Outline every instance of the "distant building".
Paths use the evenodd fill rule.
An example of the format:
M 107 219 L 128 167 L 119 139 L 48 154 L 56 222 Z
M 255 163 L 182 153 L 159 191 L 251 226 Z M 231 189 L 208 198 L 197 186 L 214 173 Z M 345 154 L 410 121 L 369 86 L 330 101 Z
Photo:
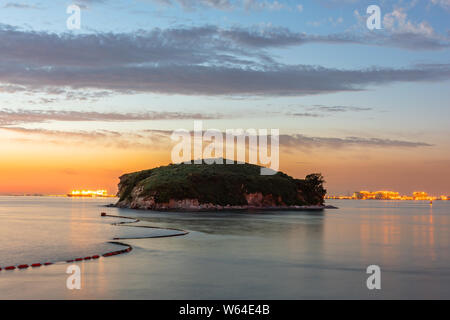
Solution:
M 354 194 L 351 197 L 347 196 L 328 196 L 327 199 L 345 199 L 368 200 L 424 200 L 428 201 L 441 200 L 446 200 L 450 201 L 450 196 L 446 196 L 442 195 L 438 197 L 436 196 L 429 196 L 427 192 L 419 191 L 413 192 L 412 196 L 400 195 L 399 192 L 391 191 L 375 191 L 373 192 L 369 191 L 363 190 L 352 193 Z
M 400 200 L 401 198 L 400 194 L 398 192 L 392 191 L 377 191 L 373 192 L 367 191 L 361 191 L 353 193 L 353 197 L 354 199 L 365 200 L 373 199 L 378 200 Z
M 430 198 L 426 192 L 421 191 L 419 192 L 413 192 L 413 196 L 414 200 L 429 200 Z
M 102 190 L 72 190 L 72 192 L 68 194 L 67 195 L 67 196 L 72 197 L 109 197 L 107 190 Z

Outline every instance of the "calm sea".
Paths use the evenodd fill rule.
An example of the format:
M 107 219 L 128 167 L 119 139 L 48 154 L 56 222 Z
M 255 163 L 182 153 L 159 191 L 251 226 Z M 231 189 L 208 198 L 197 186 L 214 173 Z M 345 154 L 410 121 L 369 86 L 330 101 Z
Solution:
M 139 218 L 142 225 L 184 229 L 190 232 L 187 236 L 122 241 L 134 246 L 131 253 L 77 264 L 81 267 L 82 290 L 67 290 L 66 285 L 68 264 L 58 264 L 42 268 L 10 271 L 0 271 L 0 299 L 45 299 L 49 298 L 94 299 L 318 299 L 450 298 L 450 202 L 437 201 L 431 206 L 426 202 L 400 201 L 368 201 L 336 200 L 327 202 L 341 209 L 321 212 L 179 213 L 148 212 L 103 207 L 116 199 L 83 199 L 40 197 L 0 197 L 0 267 L 17 264 L 64 260 L 115 250 L 118 246 L 108 242 L 115 237 L 136 237 L 166 235 L 174 231 L 110 225 L 122 219 L 100 217 L 100 212 Z M 368 265 L 378 265 L 381 269 L 381 290 L 368 290 L 366 284 Z

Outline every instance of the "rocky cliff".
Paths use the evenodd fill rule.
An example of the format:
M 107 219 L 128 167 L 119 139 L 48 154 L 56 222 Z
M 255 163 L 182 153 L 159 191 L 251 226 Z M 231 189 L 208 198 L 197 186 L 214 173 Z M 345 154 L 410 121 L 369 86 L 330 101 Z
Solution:
M 126 174 L 120 177 L 118 196 L 119 200 L 116 206 L 138 209 L 165 210 L 189 210 L 193 211 L 235 209 L 289 209 L 322 208 L 326 191 L 323 187 L 323 177 L 319 174 L 312 174 L 303 179 L 295 179 L 281 172 L 271 176 L 260 175 L 260 166 L 248 164 L 172 164 L 167 166 Z

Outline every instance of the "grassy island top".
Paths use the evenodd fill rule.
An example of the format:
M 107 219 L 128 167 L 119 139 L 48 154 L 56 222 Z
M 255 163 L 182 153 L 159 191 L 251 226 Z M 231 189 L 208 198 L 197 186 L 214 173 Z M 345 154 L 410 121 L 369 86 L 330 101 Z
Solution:
M 121 201 L 128 200 L 132 197 L 132 192 L 137 186 L 139 190 L 138 197 L 153 196 L 156 202 L 161 203 L 167 202 L 171 199 L 181 200 L 186 199 L 198 199 L 200 203 L 211 203 L 217 205 L 247 205 L 245 194 L 261 192 L 264 196 L 271 195 L 279 205 L 322 205 L 326 191 L 323 187 L 324 180 L 321 174 L 310 174 L 304 179 L 295 179 L 281 172 L 271 175 L 260 175 L 261 166 L 250 164 L 183 164 L 174 164 L 122 175 L 120 179 L 118 195 Z

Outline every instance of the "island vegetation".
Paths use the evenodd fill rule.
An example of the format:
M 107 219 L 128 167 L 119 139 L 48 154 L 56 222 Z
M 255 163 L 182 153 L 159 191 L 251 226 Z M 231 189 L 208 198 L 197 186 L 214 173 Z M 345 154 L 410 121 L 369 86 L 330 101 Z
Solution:
M 308 175 L 303 179 L 296 179 L 282 172 L 278 172 L 273 175 L 260 175 L 261 166 L 250 164 L 186 164 L 172 164 L 151 169 L 122 175 L 120 179 L 118 193 L 119 201 L 115 206 L 142 209 L 166 210 L 170 209 L 191 210 L 266 208 L 302 208 L 314 206 L 320 209 L 324 204 L 324 198 L 326 191 L 323 186 L 324 180 L 321 174 L 316 173 Z

